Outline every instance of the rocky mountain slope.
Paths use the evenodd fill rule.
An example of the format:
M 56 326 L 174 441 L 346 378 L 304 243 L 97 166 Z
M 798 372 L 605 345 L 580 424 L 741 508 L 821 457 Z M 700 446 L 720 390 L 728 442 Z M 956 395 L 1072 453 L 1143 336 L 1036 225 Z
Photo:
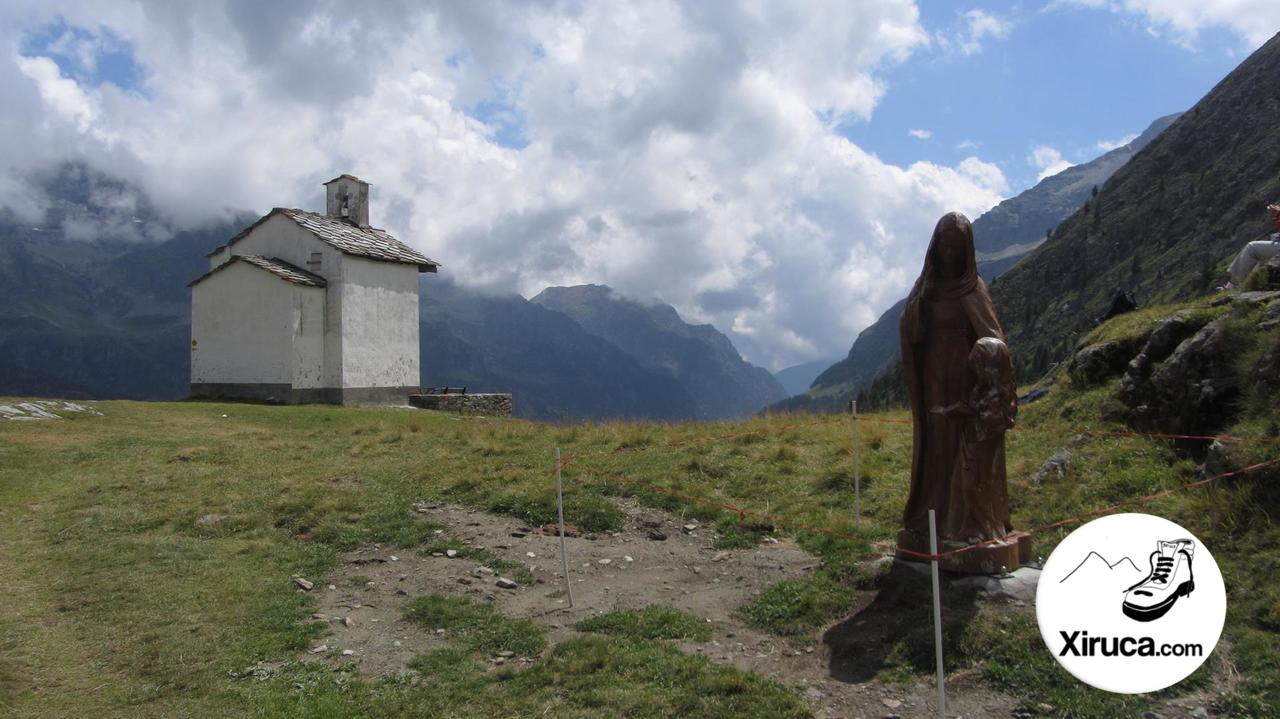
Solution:
M 622 297 L 603 285 L 583 285 L 571 287 L 550 287 L 531 299 L 533 303 L 569 316 L 589 332 L 609 341 L 644 366 L 670 375 L 682 385 L 693 399 L 696 419 L 714 419 L 746 416 L 785 396 L 782 386 L 768 371 L 745 362 L 727 337 L 709 324 L 691 325 L 683 321 L 671 306 L 658 302 L 643 303 Z
M 994 283 L 991 290 L 1024 378 L 1037 374 L 1069 352 L 1105 310 L 1118 289 L 1131 289 L 1143 304 L 1185 299 L 1211 292 L 1214 285 L 1226 279 L 1225 268 L 1244 243 L 1265 236 L 1269 228 L 1265 205 L 1280 198 L 1280 107 L 1280 35 L 1262 46 L 1100 187 L 1099 193 L 1057 227 L 1052 238 Z
M 1041 181 L 1030 189 L 1001 203 L 974 220 L 975 244 L 978 252 L 979 272 L 989 282 L 1017 263 L 1045 242 L 1050 230 L 1089 199 L 1096 189 L 1181 116 L 1173 114 L 1158 119 L 1134 140 L 1089 162 L 1074 166 Z M 898 322 L 905 300 L 894 304 L 856 338 L 847 356 L 818 375 L 808 390 L 771 407 L 775 411 L 815 410 L 831 411 L 844 406 L 871 385 L 875 377 L 898 359 Z

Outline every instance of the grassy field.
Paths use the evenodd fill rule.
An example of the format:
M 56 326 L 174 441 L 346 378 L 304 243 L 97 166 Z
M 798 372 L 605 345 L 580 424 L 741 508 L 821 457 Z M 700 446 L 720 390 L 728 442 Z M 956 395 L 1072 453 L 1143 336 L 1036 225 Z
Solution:
M 566 520 L 589 532 L 617 527 L 622 515 L 610 498 L 623 496 L 720 526 L 723 546 L 748 546 L 770 532 L 792 535 L 823 560 L 811 578 L 779 584 L 738 610 L 744 621 L 810 643 L 877 580 L 867 562 L 874 542 L 892 539 L 905 498 L 911 434 L 901 412 L 870 416 L 860 425 L 863 525 L 853 524 L 852 429 L 847 417 L 780 416 L 718 425 L 619 423 L 560 425 L 448 416 L 425 411 L 194 403 L 99 402 L 103 417 L 75 415 L 59 421 L 0 424 L 0 715 L 54 717 L 91 712 L 96 716 L 669 716 L 807 716 L 807 705 L 792 688 L 682 653 L 663 639 L 701 631 L 661 607 L 580 627 L 591 634 L 547 648 L 537 630 L 445 596 L 416 598 L 413 620 L 459 629 L 457 646 L 418 657 L 415 677 L 375 680 L 297 660 L 324 627 L 310 620 L 312 598 L 291 585 L 294 574 L 322 582 L 341 552 L 375 542 L 411 549 L 452 546 L 412 513 L 417 500 L 446 501 L 517 516 L 535 525 L 554 520 L 553 457 L 557 446 L 567 455 Z M 1212 690 L 1223 708 L 1254 717 L 1280 712 L 1280 533 L 1270 520 L 1280 498 L 1280 473 L 1267 471 L 1158 499 L 1143 510 L 1179 521 L 1206 542 L 1222 567 L 1230 595 L 1225 639 L 1203 670 L 1175 691 Z M 1029 477 L 1072 435 L 1031 430 L 1057 428 L 1121 429 L 1107 388 L 1071 388 L 1064 377 L 1047 398 L 1025 408 L 1007 444 L 1015 526 L 1028 528 L 1192 481 L 1200 475 L 1168 442 L 1097 436 L 1078 443 L 1068 475 L 1036 484 Z M 1139 714 L 1152 700 L 1085 691 L 1044 652 L 1031 611 L 984 610 L 948 631 L 948 670 L 978 672 L 993 689 L 1010 692 L 1030 708 L 1046 702 L 1064 716 Z M 921 604 L 921 631 L 904 633 L 879 678 L 907 682 L 932 670 L 927 605 Z M 1257 403 L 1234 432 L 1268 441 L 1231 447 L 1235 465 L 1276 456 L 1274 407 Z M 539 658 L 527 667 L 481 672 L 479 657 L 494 647 Z M 774 517 L 768 522 L 680 497 L 697 496 Z M 1069 528 L 1036 535 L 1035 554 L 1047 555 Z M 806 525 L 864 539 L 840 539 L 796 527 Z

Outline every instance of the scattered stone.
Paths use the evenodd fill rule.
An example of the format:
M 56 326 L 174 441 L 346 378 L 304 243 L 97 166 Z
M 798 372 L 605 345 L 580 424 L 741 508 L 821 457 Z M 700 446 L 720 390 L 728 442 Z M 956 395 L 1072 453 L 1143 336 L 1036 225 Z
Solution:
M 560 529 L 558 523 L 547 523 L 539 529 L 545 535 L 554 536 L 558 537 L 560 534 Z M 564 536 L 569 537 L 577 538 L 583 536 L 581 530 L 566 522 L 565 527 Z
M 712 558 L 712 562 L 720 562 L 726 559 L 730 556 L 728 552 L 721 551 L 715 553 Z
M 473 570 L 473 574 L 477 576 L 484 575 L 491 575 L 495 574 L 494 570 L 488 567 L 484 566 L 478 566 Z
M 505 664 L 506 659 L 502 657 L 496 657 L 492 659 L 492 663 L 496 665 L 501 665 Z
M 458 550 L 449 549 L 445 551 L 445 556 L 448 558 L 456 558 L 459 554 Z
M 305 591 L 311 591 L 314 587 L 313 583 L 299 576 L 296 576 L 292 578 L 294 584 Z
M 1145 711 L 1142 715 L 1142 719 L 1166 719 L 1163 715 L 1158 713 L 1154 711 Z
M 309 654 L 321 654 L 327 652 L 329 649 L 326 644 L 321 644 L 309 650 Z
M 651 540 L 658 541 L 663 541 L 667 539 L 667 535 L 664 533 L 656 529 L 650 529 L 646 534 L 647 538 Z
M 349 616 L 345 616 L 339 621 L 346 627 L 352 627 L 355 623 L 353 619 Z
M 526 556 L 530 558 L 536 558 L 536 554 L 533 552 L 526 552 Z
M 695 523 L 692 523 L 683 525 L 682 529 L 686 532 L 691 533 L 695 531 L 699 528 L 699 525 Z
M 509 650 L 503 650 L 496 653 L 497 656 L 503 658 L 509 658 L 513 657 L 515 653 Z
M 311 616 L 312 619 L 321 620 L 325 620 L 326 616 L 321 613 L 313 613 Z
M 103 415 L 95 409 L 72 402 L 45 400 L 32 402 L 20 403 L 13 405 L 0 405 L 0 420 L 26 421 L 37 420 L 51 420 L 62 419 L 58 412 L 86 413 L 98 416 Z
M 515 532 L 511 532 L 509 536 L 516 538 L 525 538 L 527 535 L 527 533 L 522 531 Z
M 458 577 L 456 581 L 460 584 L 467 585 L 473 584 L 470 578 L 464 577 Z
M 598 560 L 598 563 L 602 565 L 608 565 L 612 563 L 612 559 L 605 558 L 603 559 Z
M 902 702 L 899 700 L 891 698 L 882 698 L 881 701 L 887 708 L 892 709 L 896 709 L 902 706 Z
M 346 649 L 341 651 L 341 655 L 344 656 L 353 656 L 355 653 L 355 651 L 350 649 Z
M 1065 476 L 1074 459 L 1073 455 L 1068 448 L 1063 447 L 1052 455 L 1036 472 L 1032 478 L 1033 483 L 1040 484 L 1049 477 L 1060 479 Z
M 1194 719 L 1209 719 L 1209 713 L 1206 708 L 1202 707 L 1198 707 L 1192 711 L 1190 716 Z
M 629 563 L 634 561 L 634 560 L 631 556 L 625 555 L 624 554 L 623 560 L 624 558 L 624 561 Z
M 211 526 L 219 523 L 226 519 L 225 515 L 213 513 L 204 515 L 194 522 L 198 526 Z
M 764 536 L 764 542 L 772 544 L 779 544 L 779 540 L 773 537 Z
M 397 589 L 396 594 L 402 596 L 407 596 L 408 594 L 407 590 L 401 589 Z
M 497 579 L 496 584 L 499 588 L 510 589 L 514 589 L 518 588 L 518 584 L 515 582 L 507 578 L 501 577 Z
M 399 558 L 395 555 L 390 555 L 389 558 L 392 562 L 398 561 Z
M 691 567 L 692 572 L 695 574 L 701 574 L 701 567 L 695 565 Z

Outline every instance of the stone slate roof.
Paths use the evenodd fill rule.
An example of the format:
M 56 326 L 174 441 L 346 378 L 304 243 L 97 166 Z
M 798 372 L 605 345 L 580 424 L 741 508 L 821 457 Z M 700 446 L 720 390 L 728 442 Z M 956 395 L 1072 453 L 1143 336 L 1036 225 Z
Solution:
M 377 260 L 418 265 L 420 271 L 433 272 L 441 265 L 421 254 L 383 230 L 376 228 L 362 228 L 344 219 L 297 209 L 283 208 L 274 208 L 271 212 L 240 232 L 225 244 L 215 249 L 209 256 L 233 245 L 270 217 L 279 214 L 285 215 L 318 238 L 344 253 Z
M 233 255 L 228 261 L 221 264 L 188 284 L 190 288 L 201 281 L 239 261 L 243 261 L 266 271 L 288 282 L 299 285 L 313 287 L 325 287 L 327 283 L 324 278 L 277 258 L 270 258 L 254 255 Z

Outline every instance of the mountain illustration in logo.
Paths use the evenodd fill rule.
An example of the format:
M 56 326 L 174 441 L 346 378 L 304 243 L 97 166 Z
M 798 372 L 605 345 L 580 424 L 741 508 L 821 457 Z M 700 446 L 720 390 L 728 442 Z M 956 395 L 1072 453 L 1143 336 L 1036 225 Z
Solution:
M 1094 584 L 1115 585 L 1121 588 L 1130 586 L 1145 574 L 1127 555 L 1114 562 L 1110 562 L 1096 551 L 1091 551 L 1074 569 L 1061 579 L 1059 584 L 1075 577 L 1074 581 Z
M 1071 579 L 1073 584 L 1086 584 L 1103 589 L 1112 588 L 1125 594 L 1121 609 L 1125 615 L 1139 622 L 1150 622 L 1164 616 L 1181 596 L 1189 596 L 1195 587 L 1192 565 L 1194 554 L 1194 542 L 1190 539 L 1158 540 L 1156 548 L 1148 558 L 1149 571 L 1145 572 L 1127 555 L 1112 563 L 1097 551 L 1092 551 L 1070 572 L 1060 580 L 1059 584 Z

